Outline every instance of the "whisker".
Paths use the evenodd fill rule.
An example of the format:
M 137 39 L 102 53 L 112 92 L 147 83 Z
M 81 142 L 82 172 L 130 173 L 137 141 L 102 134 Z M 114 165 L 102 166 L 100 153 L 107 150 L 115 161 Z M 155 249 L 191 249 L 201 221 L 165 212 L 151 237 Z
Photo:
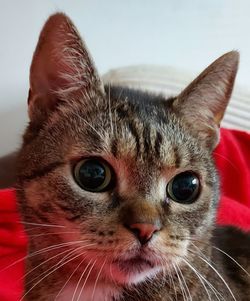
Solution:
M 174 279 L 173 278 L 172 272 L 169 268 L 168 272 L 169 278 L 170 276 L 170 282 L 171 280 L 174 291 L 175 301 L 179 301 L 177 299 L 177 292 Z
M 79 263 L 70 276 L 63 286 L 58 293 L 55 298 L 55 301 L 56 301 L 56 300 L 60 295 L 71 279 L 75 273 L 84 261 L 86 259 L 86 255 L 80 263 Z
M 186 296 L 182 282 L 177 269 L 174 263 L 173 262 L 173 267 L 174 269 L 179 282 L 183 298 L 184 298 L 184 301 L 186 300 Z
M 44 224 L 29 222 L 25 222 L 21 221 L 16 223 L 20 223 L 26 225 L 32 225 L 46 227 L 55 227 L 63 228 L 67 227 L 62 225 L 48 224 Z
M 53 250 L 61 248 L 67 246 L 74 245 L 76 243 L 83 242 L 85 241 L 74 241 L 72 242 L 67 242 L 54 245 L 44 248 L 40 250 L 38 250 L 23 257 L 17 260 L 6 267 L 0 270 L 0 273 L 10 268 L 16 264 L 17 264 L 29 258 L 39 255 L 48 251 L 53 251 Z
M 91 271 L 92 271 L 97 260 L 98 259 L 96 259 L 89 270 L 89 271 L 86 277 L 82 286 L 78 297 L 76 301 L 79 301 L 81 297 L 82 293 L 84 289 L 88 279 L 91 273 Z
M 89 262 L 82 273 L 78 281 L 76 286 L 72 297 L 72 301 L 74 301 L 77 291 L 78 288 L 82 279 L 83 279 L 83 277 L 88 268 L 91 264 L 92 262 L 92 260 L 89 261 Z
M 192 252 L 197 255 L 198 255 L 198 257 L 210 267 L 218 276 L 222 281 L 230 293 L 233 299 L 233 300 L 237 301 L 232 291 L 229 286 L 225 280 L 215 267 L 210 263 L 203 257 L 199 255 L 200 254 L 196 252 Z M 203 255 L 204 257 L 204 254 Z
M 189 289 L 186 282 L 185 277 L 184 277 L 182 272 L 177 262 L 176 265 L 176 266 L 179 271 L 181 276 L 183 280 L 184 285 L 186 289 L 187 293 L 189 297 L 189 299 L 187 297 L 187 300 L 190 300 L 192 301 L 192 297 Z
M 211 296 L 204 282 L 202 281 L 205 281 L 208 285 L 210 284 L 208 280 L 206 280 L 204 276 L 199 273 L 187 260 L 183 258 L 183 260 L 189 267 L 197 276 L 205 290 L 207 295 L 209 299 L 209 301 L 212 301 Z M 216 293 L 215 295 L 217 296 Z M 220 300 L 219 298 L 218 300 Z
M 113 277 L 113 273 L 111 267 L 112 267 L 110 263 L 109 265 L 109 269 L 111 277 L 111 279 L 116 288 L 120 289 L 119 288 L 119 287 L 115 280 L 114 275 Z
M 229 258 L 239 267 L 249 276 L 247 277 L 250 277 L 250 273 L 248 273 L 248 271 L 241 265 L 231 256 L 226 252 L 219 248 L 214 246 L 211 247 L 219 251 L 225 255 Z
M 230 159 L 228 158 L 227 157 L 220 154 L 216 152 L 212 152 L 214 153 L 212 154 L 222 158 L 223 159 L 230 165 L 231 165 L 231 168 L 232 166 L 234 170 L 237 171 L 238 174 L 240 174 L 240 172 L 238 168 L 237 169 L 236 165 L 234 165 L 232 161 L 228 160 Z
M 167 277 L 166 272 L 166 267 L 165 269 L 164 264 L 162 260 L 161 260 L 160 264 L 161 264 L 163 276 L 162 279 L 162 285 L 163 287 L 166 282 Z
M 32 282 L 45 274 L 60 264 L 74 253 L 78 251 L 79 250 L 86 248 L 86 247 L 94 245 L 95 244 L 91 244 L 87 245 L 81 246 L 72 250 L 67 250 L 52 257 L 47 260 L 46 261 L 41 263 L 38 267 L 51 260 L 57 256 L 64 254 L 67 252 L 68 252 L 62 259 L 53 266 L 48 269 L 41 274 L 40 274 L 36 277 L 31 280 L 31 281 L 26 284 L 28 284 Z M 85 252 L 81 254 L 83 255 L 87 252 Z M 32 270 L 28 273 L 27 273 L 28 275 L 31 271 L 32 273 Z M 32 269 L 34 270 L 37 268 Z
M 65 231 L 61 232 L 56 232 L 52 233 L 51 231 L 51 233 L 47 233 L 35 234 L 28 235 L 29 238 L 37 237 L 46 236 L 52 235 L 67 234 L 78 234 L 78 232 L 74 231 L 68 231 L 64 232 Z
M 96 280 L 94 284 L 93 291 L 91 297 L 91 301 L 95 298 L 94 297 L 96 289 L 97 284 L 100 276 L 105 264 L 106 264 L 107 258 L 108 257 L 106 257 L 98 273 Z
M 208 246 L 213 248 L 222 253 L 225 255 L 235 263 L 238 267 L 242 269 L 242 271 L 244 271 L 248 277 L 250 277 L 250 273 L 235 259 L 226 252 L 219 248 L 206 242 L 205 241 L 193 238 L 182 236 L 182 238 L 184 238 L 190 241 L 194 241 L 200 243 L 201 243 Z M 193 244 L 194 246 L 198 248 L 197 246 Z
M 30 291 L 34 288 L 46 278 L 61 267 L 71 261 L 78 257 L 82 256 L 82 254 L 79 254 L 75 256 L 76 257 L 70 258 L 70 259 L 59 266 L 58 266 L 55 268 L 53 270 L 43 277 L 37 282 L 23 295 L 21 299 L 19 299 L 19 301 L 23 301 L 24 299 Z
M 37 279 L 38 279 L 42 276 L 45 275 L 56 267 L 60 265 L 60 263 L 67 259 L 69 257 L 70 257 L 73 252 L 75 252 L 75 248 L 73 251 L 67 250 L 69 252 L 64 256 L 63 257 L 60 261 L 55 263 L 52 267 L 48 267 L 48 269 L 47 269 L 43 272 L 37 276 L 33 278 L 28 282 L 25 283 L 28 285 L 32 283 Z
M 70 251 L 68 250 L 66 250 L 62 252 L 53 256 L 46 260 L 41 263 L 26 273 L 19 279 L 19 281 L 23 279 L 29 275 L 31 273 L 41 266 L 57 257 L 62 255 Z M 33 278 L 32 282 L 34 280 Z

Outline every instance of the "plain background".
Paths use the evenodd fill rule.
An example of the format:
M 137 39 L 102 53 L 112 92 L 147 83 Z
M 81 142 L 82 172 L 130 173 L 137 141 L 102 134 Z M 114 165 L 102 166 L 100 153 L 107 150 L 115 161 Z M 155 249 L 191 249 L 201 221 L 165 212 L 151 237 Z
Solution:
M 223 53 L 235 49 L 239 50 L 241 54 L 241 65 L 236 83 L 248 89 L 250 80 L 249 74 L 250 66 L 250 0 L 211 0 L 207 1 L 163 0 L 59 0 L 0 0 L 0 156 L 18 148 L 23 130 L 28 121 L 26 113 L 26 103 L 29 84 L 29 68 L 33 52 L 42 26 L 48 16 L 57 11 L 63 11 L 70 16 L 83 36 L 94 59 L 99 72 L 103 73 L 114 67 L 141 64 L 151 64 L 172 66 L 178 69 L 187 71 L 195 75 Z

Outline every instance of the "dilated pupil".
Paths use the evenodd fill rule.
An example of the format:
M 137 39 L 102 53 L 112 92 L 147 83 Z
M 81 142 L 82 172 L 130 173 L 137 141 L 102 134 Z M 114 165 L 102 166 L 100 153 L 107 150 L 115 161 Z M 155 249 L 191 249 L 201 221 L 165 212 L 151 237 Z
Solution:
M 177 176 L 173 182 L 172 185 L 172 191 L 177 200 L 184 201 L 189 200 L 194 194 L 197 190 L 198 186 L 198 179 L 192 174 L 182 174 L 178 176 Z
M 79 179 L 83 186 L 90 189 L 95 189 L 102 185 L 105 180 L 106 175 L 105 168 L 98 162 L 94 160 L 89 160 L 82 165 L 79 170 Z

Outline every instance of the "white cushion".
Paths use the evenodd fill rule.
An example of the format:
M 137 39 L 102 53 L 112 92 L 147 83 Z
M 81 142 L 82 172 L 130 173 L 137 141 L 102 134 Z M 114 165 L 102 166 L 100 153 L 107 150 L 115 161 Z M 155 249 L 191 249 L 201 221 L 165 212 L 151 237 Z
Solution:
M 190 74 L 171 67 L 165 67 L 146 65 L 140 65 L 136 66 L 131 66 L 114 69 L 103 75 L 103 79 L 105 83 L 110 83 L 114 85 L 121 85 L 133 88 L 137 88 L 166 95 L 167 97 L 176 95 L 192 81 L 195 77 Z M 222 123 L 223 127 L 240 129 L 250 131 L 250 93 L 247 92 L 240 88 L 236 86 L 233 92 L 232 98 L 228 107 Z

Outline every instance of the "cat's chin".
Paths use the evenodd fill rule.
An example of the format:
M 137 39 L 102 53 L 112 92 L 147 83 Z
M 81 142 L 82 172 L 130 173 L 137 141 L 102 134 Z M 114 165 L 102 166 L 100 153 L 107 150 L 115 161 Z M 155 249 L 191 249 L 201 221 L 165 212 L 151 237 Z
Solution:
M 155 276 L 161 271 L 162 267 L 154 264 L 152 262 L 138 258 L 133 258 L 135 259 L 127 260 L 118 260 L 112 263 L 109 269 L 110 276 L 112 277 L 112 280 L 120 284 L 131 285 L 136 284 L 140 282 L 142 282 L 149 278 L 153 278 Z

